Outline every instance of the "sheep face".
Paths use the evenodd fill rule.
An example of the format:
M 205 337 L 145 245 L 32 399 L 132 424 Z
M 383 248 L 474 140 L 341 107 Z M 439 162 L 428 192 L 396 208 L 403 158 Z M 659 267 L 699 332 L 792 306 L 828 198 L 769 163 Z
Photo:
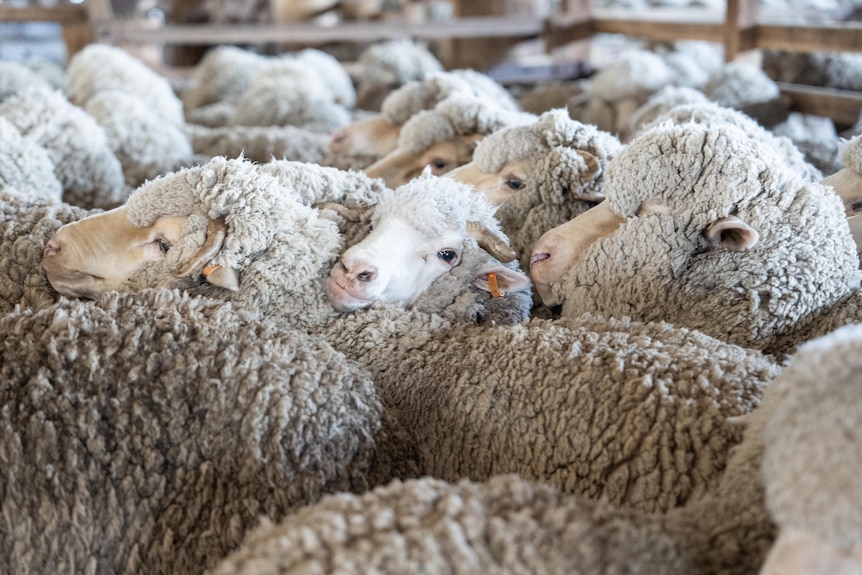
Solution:
M 546 305 L 562 305 L 562 315 L 569 318 L 588 313 L 646 321 L 668 321 L 742 346 L 763 348 L 799 327 L 798 322 L 823 314 L 858 288 L 858 257 L 838 198 L 825 186 L 807 182 L 780 160 L 776 151 L 731 124 L 707 126 L 693 123 L 655 128 L 633 141 L 610 165 L 606 174 L 604 203 L 541 237 L 531 255 L 531 276 Z
M 344 155 L 362 154 L 382 157 L 394 150 L 397 146 L 400 132 L 400 126 L 389 122 L 383 115 L 379 114 L 369 118 L 355 122 L 335 132 L 330 139 L 329 148 L 333 154 Z
M 214 221 L 209 221 L 201 215 L 179 216 L 163 216 L 147 227 L 136 227 L 127 218 L 127 207 L 122 207 L 88 217 L 61 227 L 45 246 L 42 263 L 50 283 L 60 294 L 94 299 L 107 291 L 137 289 L 152 287 L 185 288 L 198 282 L 205 267 L 221 246 L 225 231 Z
M 497 172 L 485 172 L 478 163 L 472 161 L 449 172 L 448 176 L 458 181 L 472 185 L 475 190 L 485 196 L 492 205 L 499 206 L 523 189 L 531 175 L 533 163 L 528 159 L 507 163 Z
M 833 187 L 841 199 L 844 206 L 851 232 L 857 246 L 857 253 L 862 255 L 862 175 L 851 169 L 845 168 L 824 179 L 822 183 Z
M 420 174 L 428 165 L 435 176 L 445 174 L 457 167 L 470 162 L 477 142 L 482 138 L 482 134 L 469 134 L 471 135 L 456 136 L 450 140 L 436 143 L 421 152 L 406 148 L 398 148 L 368 167 L 365 171 L 369 177 L 384 179 L 388 187 L 395 188 L 405 184 Z
M 451 285 L 451 290 L 467 290 L 465 283 L 496 296 L 529 288 L 529 279 L 522 272 L 502 264 L 511 262 L 516 256 L 502 237 L 492 215 L 493 207 L 466 186 L 445 178 L 435 178 L 427 169 L 421 177 L 393 192 L 386 193 L 375 207 L 371 220 L 371 231 L 366 237 L 345 251 L 331 270 L 326 283 L 327 294 L 333 307 L 340 311 L 351 311 L 370 306 L 377 302 L 410 306 L 444 275 L 459 279 Z

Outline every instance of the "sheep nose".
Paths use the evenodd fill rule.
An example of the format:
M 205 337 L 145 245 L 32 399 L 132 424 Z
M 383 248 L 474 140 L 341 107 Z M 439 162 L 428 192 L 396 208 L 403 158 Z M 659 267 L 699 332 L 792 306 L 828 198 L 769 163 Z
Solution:
M 540 261 L 543 261 L 550 258 L 551 254 L 547 252 L 543 251 L 538 251 L 532 253 L 530 260 L 530 266 Z
M 343 259 L 342 264 L 348 275 L 353 277 L 357 281 L 361 283 L 368 283 L 376 279 L 378 275 L 378 268 L 370 264 L 363 262 L 351 261 Z
M 345 144 L 348 138 L 348 134 L 344 131 L 338 131 L 332 135 L 330 141 L 329 145 L 330 151 L 335 152 L 339 151 L 343 144 Z
M 58 254 L 61 250 L 61 246 L 59 242 L 55 238 L 51 238 L 46 244 L 43 253 L 43 257 L 46 257 Z

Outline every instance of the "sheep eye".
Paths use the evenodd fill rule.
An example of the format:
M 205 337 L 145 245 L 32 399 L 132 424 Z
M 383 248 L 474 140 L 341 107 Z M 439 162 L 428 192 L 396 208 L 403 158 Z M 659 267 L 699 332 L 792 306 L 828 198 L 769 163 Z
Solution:
M 433 167 L 434 168 L 440 170 L 440 169 L 444 169 L 448 164 L 448 162 L 444 160 L 440 159 L 434 159 L 431 163 Z
M 437 252 L 437 256 L 441 259 L 447 263 L 452 264 L 457 259 L 458 255 L 454 250 L 450 249 L 444 249 Z
M 161 251 L 166 254 L 169 250 L 171 246 L 171 244 L 166 240 L 162 238 L 156 240 L 158 244 Z
M 516 191 L 521 189 L 525 185 L 522 181 L 516 178 L 509 178 L 506 182 L 506 186 L 512 190 Z
M 851 205 L 851 210 L 854 212 L 862 210 L 862 200 L 858 201 L 854 201 Z

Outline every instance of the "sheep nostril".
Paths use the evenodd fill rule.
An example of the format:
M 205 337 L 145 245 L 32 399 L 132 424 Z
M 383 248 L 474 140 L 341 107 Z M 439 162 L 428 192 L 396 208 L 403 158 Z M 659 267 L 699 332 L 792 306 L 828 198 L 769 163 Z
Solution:
M 54 255 L 60 252 L 61 248 L 59 244 L 53 238 L 46 243 L 43 253 L 44 256 Z
M 336 147 L 344 143 L 347 139 L 347 135 L 344 131 L 339 131 L 332 135 L 330 142 L 330 147 Z
M 357 280 L 363 283 L 367 283 L 374 280 L 377 274 L 376 270 L 370 269 L 359 273 L 355 276 Z
M 531 255 L 530 262 L 531 267 L 534 263 L 545 260 L 550 258 L 550 254 L 545 252 L 540 253 L 535 253 Z

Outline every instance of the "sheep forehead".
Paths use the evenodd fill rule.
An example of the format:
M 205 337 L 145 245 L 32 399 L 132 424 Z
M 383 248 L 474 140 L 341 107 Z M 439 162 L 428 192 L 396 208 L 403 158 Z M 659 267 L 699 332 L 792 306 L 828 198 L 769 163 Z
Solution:
M 659 126 L 638 137 L 610 163 L 606 176 L 604 190 L 610 206 L 622 216 L 634 216 L 644 200 L 657 200 L 672 207 L 690 205 L 693 198 L 703 206 L 703 210 L 716 209 L 721 211 L 739 201 L 755 197 L 764 192 L 759 176 L 773 168 L 779 169 L 784 165 L 770 147 L 749 137 L 741 130 L 730 124 L 707 125 L 691 123 L 687 124 Z
M 494 209 L 482 194 L 475 193 L 470 186 L 445 177 L 422 176 L 392 191 L 387 189 L 375 209 L 373 219 L 374 224 L 385 218 L 399 218 L 429 237 L 439 236 L 450 230 L 464 230 L 468 221 L 477 221 L 497 232 L 499 227 L 494 216 Z
M 862 174 L 862 135 L 856 135 L 846 142 L 842 144 L 840 155 L 844 166 L 858 173 Z

